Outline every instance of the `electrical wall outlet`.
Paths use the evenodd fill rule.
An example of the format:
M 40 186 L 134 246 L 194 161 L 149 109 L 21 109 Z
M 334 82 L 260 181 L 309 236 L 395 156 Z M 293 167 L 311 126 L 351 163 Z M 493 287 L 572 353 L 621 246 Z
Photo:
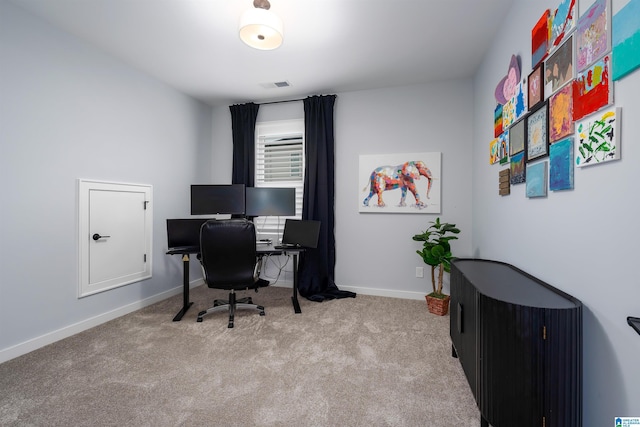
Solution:
M 423 278 L 424 276 L 424 267 L 416 267 L 416 278 Z

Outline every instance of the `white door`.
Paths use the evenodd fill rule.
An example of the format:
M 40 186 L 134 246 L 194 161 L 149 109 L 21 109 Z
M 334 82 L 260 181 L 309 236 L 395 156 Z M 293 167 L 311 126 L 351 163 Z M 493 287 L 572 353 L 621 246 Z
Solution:
M 142 280 L 151 277 L 151 232 L 152 228 L 151 201 L 151 187 L 131 184 L 120 184 L 81 180 L 79 185 L 80 251 L 80 287 L 79 296 L 85 296 Z

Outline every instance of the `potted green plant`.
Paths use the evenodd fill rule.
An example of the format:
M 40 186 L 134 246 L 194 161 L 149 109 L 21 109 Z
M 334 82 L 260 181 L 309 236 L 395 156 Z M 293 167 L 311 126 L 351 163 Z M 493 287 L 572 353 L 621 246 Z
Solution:
M 432 292 L 426 295 L 427 304 L 430 312 L 440 315 L 445 315 L 448 313 L 450 296 L 443 294 L 443 276 L 445 271 L 450 273 L 450 262 L 453 257 L 449 241 L 459 239 L 455 235 L 461 233 L 455 224 L 441 222 L 439 217 L 434 221 L 430 221 L 430 225 L 423 233 L 414 235 L 412 240 L 423 242 L 423 248 L 416 251 L 421 257 L 425 263 L 431 266 L 431 270 Z M 438 267 L 437 284 L 435 271 Z

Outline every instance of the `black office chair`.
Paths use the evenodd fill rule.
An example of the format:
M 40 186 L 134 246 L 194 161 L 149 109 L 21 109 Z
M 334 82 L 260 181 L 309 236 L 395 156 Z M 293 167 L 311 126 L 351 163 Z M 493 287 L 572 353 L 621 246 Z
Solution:
M 252 289 L 258 290 L 258 283 L 259 267 L 256 248 L 256 235 L 253 223 L 245 219 L 231 219 L 229 220 L 209 220 L 202 225 L 200 233 L 200 260 L 206 285 L 211 288 L 230 290 L 229 300 L 215 300 L 213 307 L 199 313 L 196 321 L 201 322 L 204 315 L 220 311 L 228 311 L 229 315 L 228 327 L 233 329 L 235 309 L 251 309 L 258 310 L 261 316 L 265 316 L 264 307 L 254 304 L 251 297 L 236 299 L 235 290 Z

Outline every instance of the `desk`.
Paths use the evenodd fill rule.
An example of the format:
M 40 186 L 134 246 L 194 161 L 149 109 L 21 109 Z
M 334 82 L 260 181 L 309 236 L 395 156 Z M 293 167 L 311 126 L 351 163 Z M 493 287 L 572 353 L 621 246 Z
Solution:
M 297 289 L 298 283 L 298 255 L 306 249 L 302 248 L 297 248 L 277 249 L 272 245 L 257 244 L 257 253 L 260 258 L 267 255 L 276 255 L 289 254 L 293 256 L 293 272 L 294 276 L 293 287 L 293 294 L 291 298 L 295 313 L 301 313 L 298 297 Z M 195 254 L 199 252 L 199 248 L 191 247 L 186 248 L 179 248 L 167 251 L 167 255 L 174 255 L 178 254 L 182 255 L 183 267 L 183 306 L 173 319 L 173 321 L 180 321 L 184 315 L 194 302 L 189 302 L 189 273 L 190 255 Z

